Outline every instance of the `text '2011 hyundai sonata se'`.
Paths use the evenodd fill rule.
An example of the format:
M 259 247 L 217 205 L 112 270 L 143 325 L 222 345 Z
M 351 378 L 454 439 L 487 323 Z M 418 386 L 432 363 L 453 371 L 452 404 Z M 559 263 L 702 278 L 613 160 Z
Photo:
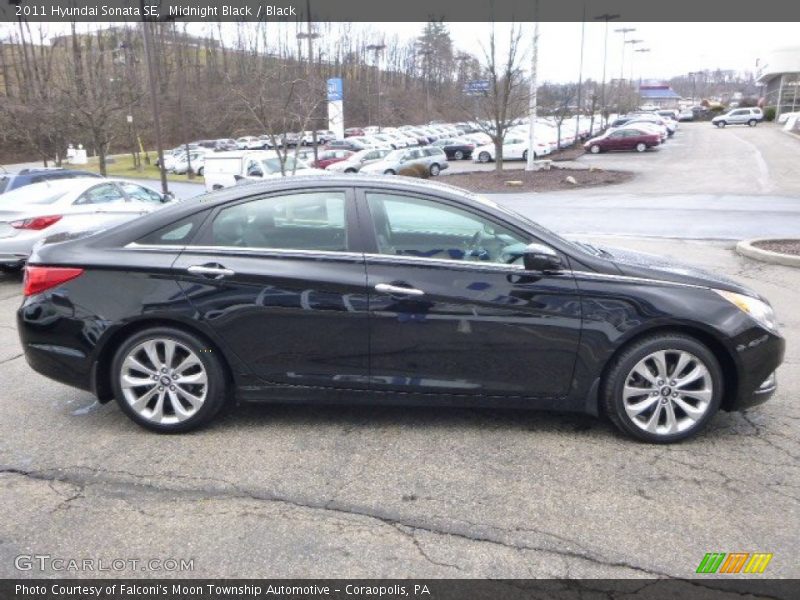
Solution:
M 237 187 L 190 200 L 86 238 L 39 246 L 28 262 L 18 323 L 26 358 L 36 371 L 61 382 L 94 392 L 102 402 L 115 398 L 129 417 L 142 426 L 161 432 L 188 431 L 210 420 L 227 401 L 358 402 L 524 407 L 606 414 L 622 431 L 652 443 L 684 440 L 703 428 L 718 409 L 740 410 L 765 401 L 776 389 L 775 371 L 783 359 L 784 344 L 768 301 L 735 282 L 648 256 L 570 242 L 485 199 L 453 187 L 397 177 L 332 175 L 324 178 L 295 177 Z

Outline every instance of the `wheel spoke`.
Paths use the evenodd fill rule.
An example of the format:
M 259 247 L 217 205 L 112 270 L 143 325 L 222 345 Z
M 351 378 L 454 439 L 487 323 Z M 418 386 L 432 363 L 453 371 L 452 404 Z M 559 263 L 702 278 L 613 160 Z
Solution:
M 628 385 L 626 385 L 623 390 L 623 399 L 628 400 L 633 398 L 637 398 L 641 396 L 650 395 L 655 388 L 652 387 L 644 388 Z
M 657 428 L 658 426 L 663 405 L 659 404 L 656 404 L 656 408 L 650 418 L 647 422 L 645 426 L 646 430 L 652 433 L 657 433 Z
M 186 410 L 180 401 L 175 391 L 169 389 L 168 393 L 168 397 L 173 410 L 173 412 L 178 421 L 183 421 L 190 417 L 194 412 L 194 407 L 190 410 Z
M 691 355 L 685 352 L 681 352 L 677 363 L 671 374 L 671 378 L 674 379 L 680 376 L 680 375 L 692 359 Z
M 645 363 L 645 361 L 640 361 L 632 371 L 639 375 L 643 378 L 647 380 L 653 387 L 657 387 L 657 381 L 656 377 L 654 377 Z
M 175 373 L 179 374 L 189 368 L 193 366 L 201 365 L 200 361 L 194 354 L 190 354 L 174 369 Z
M 130 354 L 126 359 L 123 364 L 123 369 L 134 370 L 148 374 L 152 376 L 157 373 L 154 369 L 146 366 L 134 356 Z
M 150 340 L 144 344 L 142 348 L 153 366 L 153 369 L 160 370 L 163 366 L 158 356 L 156 344 L 156 340 Z
M 657 374 L 660 379 L 665 380 L 668 375 L 667 370 L 666 359 L 666 355 L 665 351 L 659 351 L 652 354 L 651 357 L 652 360 L 656 366 L 657 370 Z
M 676 380 L 675 387 L 682 391 L 683 387 L 698 380 L 699 379 L 708 375 L 707 369 L 702 364 L 697 364 L 694 369 L 693 369 L 685 376 Z
M 128 374 L 122 376 L 122 381 L 121 381 L 123 389 L 143 387 L 152 387 L 156 386 L 158 382 L 149 377 L 135 377 Z
M 176 343 L 171 340 L 166 340 L 163 342 L 164 352 L 165 356 L 164 363 L 167 368 L 172 368 L 173 364 L 174 356 L 174 352 L 176 347 Z
M 708 403 L 711 399 L 713 394 L 711 390 L 707 389 L 703 389 L 701 390 L 680 390 L 678 394 L 682 397 L 686 397 L 686 396 L 698 399 L 704 403 Z
M 701 408 L 697 408 L 686 402 L 683 398 L 679 397 L 675 397 L 673 400 L 678 407 L 685 413 L 687 417 L 694 421 L 698 420 L 705 412 L 705 407 Z
M 131 406 L 135 411 L 140 412 L 145 409 L 147 405 L 154 396 L 158 393 L 158 389 L 154 386 L 153 388 L 137 398 L 136 397 L 132 403 L 131 401 Z
M 659 397 L 655 396 L 651 396 L 639 402 L 635 403 L 628 404 L 626 407 L 627 413 L 633 417 L 640 414 L 645 411 L 649 408 L 653 406 L 653 404 L 659 401 Z
M 664 406 L 666 417 L 667 433 L 673 433 L 677 430 L 678 426 L 673 404 L 671 402 L 667 402 Z
M 151 420 L 158 422 L 162 421 L 164 417 L 163 408 L 164 410 L 165 391 L 163 390 L 158 392 L 158 396 L 155 407 L 153 409 L 152 413 Z
M 176 387 L 176 392 L 184 399 L 189 402 L 195 411 L 203 402 L 203 398 L 194 395 L 189 392 L 183 388 L 179 384 Z

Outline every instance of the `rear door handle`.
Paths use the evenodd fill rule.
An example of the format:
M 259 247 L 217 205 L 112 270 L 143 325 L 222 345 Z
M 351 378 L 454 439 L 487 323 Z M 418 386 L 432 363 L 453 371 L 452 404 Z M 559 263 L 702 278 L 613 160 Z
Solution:
M 231 276 L 235 275 L 235 271 L 226 268 L 221 265 L 194 265 L 188 267 L 187 270 L 189 273 L 201 275 L 219 279 L 227 276 Z
M 397 286 L 384 283 L 375 284 L 375 290 L 379 292 L 391 295 L 402 295 L 418 297 L 424 295 L 425 291 L 416 288 Z

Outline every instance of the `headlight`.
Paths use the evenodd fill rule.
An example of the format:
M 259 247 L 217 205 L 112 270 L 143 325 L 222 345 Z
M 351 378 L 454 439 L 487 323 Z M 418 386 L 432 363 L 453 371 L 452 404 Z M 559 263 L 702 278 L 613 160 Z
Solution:
M 758 323 L 768 329 L 777 331 L 777 324 L 774 311 L 769 304 L 753 297 L 728 291 L 722 290 L 714 289 L 715 292 L 736 306 L 751 317 Z

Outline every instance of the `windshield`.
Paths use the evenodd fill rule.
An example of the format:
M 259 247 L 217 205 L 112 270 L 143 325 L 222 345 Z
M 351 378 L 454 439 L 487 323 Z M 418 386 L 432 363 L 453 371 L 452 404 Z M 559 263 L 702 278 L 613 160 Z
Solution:
M 265 174 L 276 174 L 281 172 L 281 163 L 279 157 L 274 157 L 261 160 L 265 170 Z M 285 157 L 284 172 L 289 174 L 293 171 L 301 170 L 310 168 L 305 163 L 290 156 Z

